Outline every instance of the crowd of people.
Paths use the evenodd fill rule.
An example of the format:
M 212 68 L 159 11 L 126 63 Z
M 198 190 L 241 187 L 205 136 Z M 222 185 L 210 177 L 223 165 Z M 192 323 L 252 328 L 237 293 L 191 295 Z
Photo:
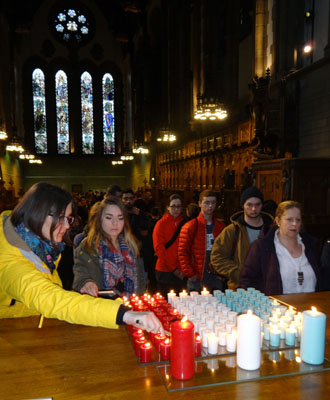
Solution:
M 37 183 L 25 194 L 13 211 L 2 213 L 0 223 L 0 318 L 24 316 L 40 314 L 74 323 L 113 328 L 126 322 L 150 331 L 162 330 L 161 323 L 152 313 L 136 313 L 125 307 L 122 299 L 135 293 L 160 291 L 165 297 L 170 290 L 201 291 L 203 287 L 213 290 L 217 289 L 254 287 L 269 295 L 307 292 L 328 289 L 325 285 L 329 272 L 329 240 L 324 244 L 321 263 L 316 241 L 302 228 L 303 205 L 291 200 L 280 203 L 271 213 L 265 211 L 263 193 L 255 187 L 246 188 L 241 195 L 241 209 L 233 214 L 228 225 L 216 217 L 217 193 L 211 190 L 202 191 L 197 198 L 196 193 L 185 209 L 180 194 L 171 195 L 163 214 L 154 202 L 150 190 L 145 194 L 113 185 L 103 192 L 70 195 L 67 191 L 47 183 Z

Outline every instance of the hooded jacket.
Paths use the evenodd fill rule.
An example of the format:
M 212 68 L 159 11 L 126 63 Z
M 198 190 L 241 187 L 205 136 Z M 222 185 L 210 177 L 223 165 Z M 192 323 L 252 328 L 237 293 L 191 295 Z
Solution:
M 183 274 L 188 278 L 197 275 L 198 279 L 202 281 L 206 252 L 206 221 L 201 211 L 197 218 L 195 218 L 188 222 L 182 227 L 179 238 L 178 252 L 179 264 L 179 268 Z M 215 239 L 218 236 L 225 226 L 225 224 L 213 217 L 213 235 Z
M 113 301 L 106 299 L 96 299 L 90 296 L 64 290 L 56 269 L 52 274 L 46 265 L 39 257 L 34 254 L 16 232 L 10 220 L 10 212 L 3 212 L 0 217 L 0 318 L 24 317 L 41 314 L 46 317 L 59 319 L 70 323 L 111 328 L 117 328 L 116 320 L 118 311 L 122 303 L 120 299 Z M 60 257 L 55 264 L 57 268 Z
M 250 244 L 247 231 L 244 222 L 244 211 L 240 211 L 232 215 L 231 220 L 231 224 L 226 227 L 216 239 L 212 249 L 211 258 L 211 264 L 217 272 L 227 278 L 229 287 L 234 288 L 239 285 L 239 280 L 240 272 L 244 264 L 245 259 L 250 248 Z M 269 214 L 261 212 L 261 215 L 264 223 L 259 235 L 259 237 L 264 235 L 268 230 L 273 221 L 273 217 Z M 237 239 L 236 245 L 234 242 L 236 237 Z

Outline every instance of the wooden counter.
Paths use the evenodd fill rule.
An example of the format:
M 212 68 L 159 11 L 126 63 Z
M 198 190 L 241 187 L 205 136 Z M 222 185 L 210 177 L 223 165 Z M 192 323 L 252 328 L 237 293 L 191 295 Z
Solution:
M 37 329 L 39 319 L 34 317 L 29 318 L 0 320 L 0 400 L 19 400 L 51 397 L 55 400 L 128 399 L 136 400 L 153 399 L 218 399 L 238 400 L 251 399 L 310 399 L 317 400 L 330 398 L 330 372 L 328 371 L 303 375 L 269 379 L 252 382 L 230 384 L 208 388 L 196 389 L 181 392 L 167 393 L 155 365 L 139 366 L 124 328 L 111 330 L 73 325 L 55 320 L 45 319 L 43 329 Z M 296 307 L 301 311 L 313 305 L 328 315 L 327 332 L 327 341 L 330 342 L 330 291 L 310 294 L 279 296 L 278 298 Z

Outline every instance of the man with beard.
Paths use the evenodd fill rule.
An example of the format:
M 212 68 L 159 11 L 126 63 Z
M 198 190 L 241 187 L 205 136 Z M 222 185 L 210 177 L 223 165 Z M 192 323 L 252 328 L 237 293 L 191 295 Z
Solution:
M 239 286 L 239 279 L 241 268 L 242 268 L 250 246 L 253 242 L 264 235 L 268 230 L 273 221 L 273 217 L 269 214 L 261 212 L 264 200 L 262 192 L 255 187 L 249 187 L 242 192 L 240 205 L 244 209 L 231 216 L 231 224 L 226 227 L 216 239 L 213 246 L 211 256 L 211 263 L 213 268 L 220 274 L 228 279 L 228 287 L 234 289 Z

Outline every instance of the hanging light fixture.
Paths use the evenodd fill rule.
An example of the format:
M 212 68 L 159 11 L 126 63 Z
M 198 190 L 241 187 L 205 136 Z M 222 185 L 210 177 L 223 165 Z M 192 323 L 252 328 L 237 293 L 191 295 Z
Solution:
M 123 163 L 123 160 L 112 160 L 112 165 L 116 166 L 117 165 L 123 165 L 124 161 Z
M 147 147 L 142 144 L 135 144 L 133 149 L 133 153 L 136 154 L 149 154 L 149 150 L 148 147 Z
M 123 161 L 130 161 L 134 159 L 134 156 L 132 152 L 128 143 L 127 142 L 125 147 L 124 147 L 121 155 L 120 158 Z
M 176 136 L 174 132 L 168 127 L 162 127 L 159 132 L 160 136 L 157 139 L 157 141 L 162 142 L 172 142 L 176 141 Z
M 224 108 L 223 104 L 216 99 L 210 98 L 203 96 L 198 96 L 197 109 L 194 115 L 194 119 L 199 120 L 205 120 L 212 121 L 221 120 L 225 119 L 228 115 L 227 111 Z
M 0 140 L 6 140 L 8 137 L 7 133 L 3 130 L 0 130 Z
M 29 163 L 34 164 L 42 164 L 43 163 L 42 160 L 38 159 L 29 159 Z
M 16 135 L 14 135 L 6 147 L 6 150 L 12 152 L 16 152 L 23 153 L 24 151 L 24 149 L 21 143 L 21 142 L 20 138 Z
M 28 153 L 24 152 L 26 153 L 23 153 L 19 155 L 19 159 L 24 160 L 30 160 L 35 159 L 35 155 Z

